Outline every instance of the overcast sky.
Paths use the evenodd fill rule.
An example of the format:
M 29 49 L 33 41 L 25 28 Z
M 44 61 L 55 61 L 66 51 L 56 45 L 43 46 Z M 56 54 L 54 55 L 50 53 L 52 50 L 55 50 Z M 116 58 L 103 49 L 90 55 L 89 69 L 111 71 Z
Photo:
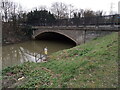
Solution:
M 80 8 L 83 9 L 90 9 L 95 11 L 100 10 L 106 11 L 108 14 L 110 11 L 111 3 L 113 3 L 112 6 L 113 6 L 112 10 L 116 12 L 118 12 L 118 3 L 120 0 L 10 0 L 13 1 L 20 3 L 23 7 L 23 8 L 27 10 L 31 10 L 32 8 L 41 6 L 45 6 L 49 9 L 51 7 L 52 3 L 57 2 L 62 2 L 66 4 L 72 4 L 75 8 L 80 9 Z

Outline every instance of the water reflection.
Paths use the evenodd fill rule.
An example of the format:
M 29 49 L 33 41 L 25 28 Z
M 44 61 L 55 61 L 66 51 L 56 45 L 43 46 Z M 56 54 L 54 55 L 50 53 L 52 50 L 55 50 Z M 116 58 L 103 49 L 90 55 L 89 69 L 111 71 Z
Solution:
M 28 58 L 25 59 L 25 54 L 23 55 L 20 49 L 21 46 L 27 54 L 28 52 L 29 54 L 30 55 L 39 54 L 43 54 L 43 50 L 47 45 L 48 50 L 48 54 L 50 54 L 57 51 L 73 47 L 74 45 L 74 44 L 66 42 L 62 43 L 64 42 L 60 41 L 62 42 L 58 41 L 51 41 L 43 40 L 40 40 L 36 41 L 29 41 L 22 43 L 12 45 L 4 46 L 2 48 L 2 67 L 4 68 L 8 66 L 12 66 L 17 64 L 24 63 L 26 61 L 27 61 Z

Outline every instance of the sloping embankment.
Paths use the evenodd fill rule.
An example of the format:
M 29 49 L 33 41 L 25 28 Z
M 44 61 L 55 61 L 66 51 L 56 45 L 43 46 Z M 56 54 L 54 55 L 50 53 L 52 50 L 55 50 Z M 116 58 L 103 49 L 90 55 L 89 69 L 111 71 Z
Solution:
M 3 87 L 10 87 L 15 88 L 13 87 L 26 88 L 30 88 L 34 87 L 39 88 L 54 88 L 58 87 L 58 88 L 62 87 L 73 88 L 109 88 L 118 87 L 118 66 L 117 62 L 118 58 L 118 37 L 117 33 L 113 33 L 104 37 L 97 38 L 85 44 L 80 45 L 73 48 L 57 52 L 49 56 L 49 61 L 46 63 L 30 63 L 28 62 L 18 66 L 10 67 L 7 68 L 3 70 Z

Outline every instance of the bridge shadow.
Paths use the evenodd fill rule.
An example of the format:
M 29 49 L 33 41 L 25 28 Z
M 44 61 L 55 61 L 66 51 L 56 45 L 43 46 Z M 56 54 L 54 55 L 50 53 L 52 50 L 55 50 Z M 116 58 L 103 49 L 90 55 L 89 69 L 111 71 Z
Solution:
M 42 33 L 35 37 L 36 40 L 44 40 L 54 42 L 54 41 L 57 42 L 61 42 L 66 44 L 70 44 L 74 46 L 76 46 L 76 43 L 72 40 L 66 36 L 63 35 L 58 33 L 52 32 L 45 32 L 43 33 Z

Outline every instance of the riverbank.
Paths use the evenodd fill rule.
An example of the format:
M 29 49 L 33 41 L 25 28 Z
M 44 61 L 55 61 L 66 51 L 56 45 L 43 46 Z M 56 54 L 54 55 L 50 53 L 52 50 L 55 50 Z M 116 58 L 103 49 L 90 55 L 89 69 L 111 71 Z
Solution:
M 14 23 L 8 22 L 3 22 L 2 25 L 2 46 L 10 45 L 11 44 L 15 44 L 30 40 L 33 38 L 31 38 L 32 36 L 32 30 L 31 26 L 27 25 L 21 25 L 17 24 L 16 26 L 14 25 L 12 24 Z
M 11 67 L 4 69 L 2 73 L 3 77 L 3 88 L 51 88 L 67 88 L 114 88 L 118 87 L 118 66 L 117 62 L 118 58 L 118 37 L 117 33 L 112 33 L 112 34 L 102 37 L 96 38 L 93 40 L 89 42 L 73 48 L 69 49 L 67 49 L 54 53 L 48 57 L 48 62 L 44 63 L 33 63 L 27 62 L 23 64 Z
M 18 39 L 14 38 L 10 41 L 4 41 L 2 42 L 2 46 L 7 46 L 8 45 L 21 43 L 32 40 L 31 38 L 24 38 L 24 40 L 22 39 Z

